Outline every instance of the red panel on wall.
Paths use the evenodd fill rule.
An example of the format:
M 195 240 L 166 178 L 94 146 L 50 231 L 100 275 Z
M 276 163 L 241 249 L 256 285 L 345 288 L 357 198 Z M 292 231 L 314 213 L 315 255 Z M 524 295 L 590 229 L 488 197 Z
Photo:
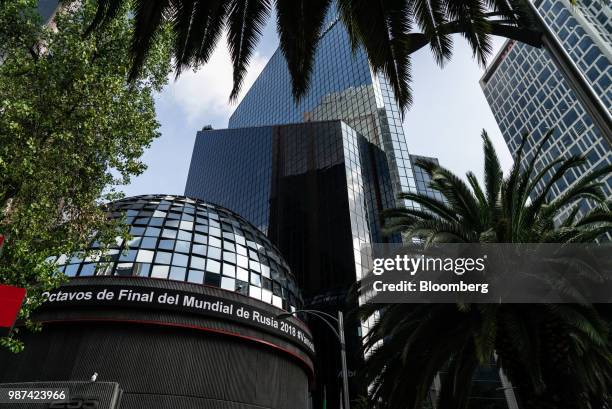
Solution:
M 0 336 L 8 335 L 13 326 L 26 294 L 26 289 L 12 286 L 0 285 Z

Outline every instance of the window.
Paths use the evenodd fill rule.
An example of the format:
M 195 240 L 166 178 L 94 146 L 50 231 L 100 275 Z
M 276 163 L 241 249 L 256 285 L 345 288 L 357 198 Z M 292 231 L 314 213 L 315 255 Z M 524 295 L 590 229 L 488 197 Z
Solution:
M 190 242 L 188 241 L 180 241 L 180 240 L 176 242 L 175 251 L 178 252 L 185 253 L 189 253 L 190 246 Z
M 192 254 L 197 255 L 205 256 L 207 251 L 207 246 L 198 244 L 194 244 L 192 247 Z
M 172 257 L 172 253 L 168 252 L 158 251 L 156 255 L 155 260 L 156 263 L 165 264 L 170 264 L 171 259 Z
M 137 251 L 135 250 L 128 250 L 128 251 L 121 252 L 123 253 L 119 256 L 119 261 L 135 261 L 136 259 Z
M 235 277 L 236 275 L 236 267 L 233 265 L 225 263 L 223 263 L 223 275 L 231 277 Z
M 169 266 L 165 265 L 154 265 L 152 269 L 151 277 L 158 278 L 168 278 Z
M 172 265 L 177 266 L 185 267 L 188 265 L 188 261 L 189 257 L 187 255 L 175 253 L 172 260 Z
M 235 279 L 227 277 L 222 277 L 221 280 L 221 288 L 230 291 L 234 291 L 235 289 L 236 284 L 235 283 Z
M 91 263 L 89 264 L 83 264 L 80 271 L 79 276 L 92 276 L 95 274 L 96 264 Z
M 121 276 L 131 276 L 133 271 L 133 263 L 118 263 L 115 272 L 116 270 L 116 275 Z
M 214 260 L 208 259 L 206 265 L 206 270 L 207 272 L 211 272 L 216 274 L 220 274 L 220 264 L 219 262 Z
M 221 259 L 221 249 L 216 247 L 209 247 L 208 250 L 208 258 L 219 260 Z
M 170 273 L 169 278 L 173 280 L 179 281 L 183 281 L 185 280 L 186 270 L 184 267 L 172 266 L 170 269 Z
M 145 232 L 145 235 L 148 236 L 158 237 L 160 233 L 160 229 L 155 227 L 148 227 Z M 134 234 L 133 232 L 132 234 Z
M 204 280 L 204 273 L 203 271 L 195 270 L 189 270 L 188 277 L 188 281 L 192 283 L 203 284 Z
M 146 250 L 139 250 L 136 259 L 137 262 L 151 263 L 153 261 L 154 251 Z
M 175 240 L 165 239 L 162 240 L 160 240 L 159 244 L 159 248 L 162 249 L 169 250 L 174 250 Z
M 206 260 L 205 258 L 192 256 L 191 258 L 190 267 L 203 270 L 205 269 Z

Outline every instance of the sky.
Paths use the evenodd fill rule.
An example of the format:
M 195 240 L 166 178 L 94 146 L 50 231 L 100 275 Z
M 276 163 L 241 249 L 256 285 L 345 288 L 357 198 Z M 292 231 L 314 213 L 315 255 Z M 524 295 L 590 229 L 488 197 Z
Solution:
M 405 116 L 403 125 L 409 151 L 413 154 L 437 157 L 442 165 L 461 175 L 470 170 L 482 178 L 483 159 L 481 135 L 482 129 L 486 129 L 494 143 L 504 170 L 510 169 L 512 159 L 478 83 L 483 70 L 472 57 L 470 48 L 461 38 L 456 37 L 454 56 L 443 69 L 437 66 L 429 50 L 424 48 L 413 54 L 412 86 L 414 103 Z M 232 68 L 225 41 L 220 41 L 210 61 L 204 66 L 194 71 L 184 71 L 176 81 L 172 74 L 165 88 L 155 98 L 157 115 L 161 134 L 146 151 L 142 159 L 149 166 L 144 173 L 132 179 L 131 184 L 118 188 L 128 196 L 157 193 L 168 194 L 183 194 L 196 132 L 206 125 L 212 125 L 215 129 L 226 128 L 229 118 L 237 103 L 230 104 L 228 99 L 232 86 Z M 242 90 L 242 97 L 259 74 L 279 44 L 273 24 L 268 23 L 256 52 L 253 57 Z M 503 43 L 503 39 L 494 39 L 495 53 Z

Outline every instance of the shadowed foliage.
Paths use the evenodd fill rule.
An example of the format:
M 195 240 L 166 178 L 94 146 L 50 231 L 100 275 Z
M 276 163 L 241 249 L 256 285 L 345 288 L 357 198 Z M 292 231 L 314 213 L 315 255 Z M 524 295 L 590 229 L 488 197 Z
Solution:
M 477 368 L 495 361 L 511 381 L 522 409 L 585 409 L 610 407 L 612 386 L 612 349 L 610 339 L 610 308 L 599 305 L 549 304 L 370 304 L 363 305 L 361 312 L 364 319 L 373 315 L 378 318 L 365 340 L 365 347 L 369 352 L 365 369 L 366 378 L 371 384 L 369 400 L 376 408 L 413 409 L 422 407 L 437 373 L 445 371 L 438 402 L 438 409 L 469 408 L 472 379 Z M 420 209 L 398 208 L 385 211 L 386 229 L 426 243 L 589 243 L 612 231 L 612 214 L 609 201 L 602 192 L 599 180 L 611 173 L 612 167 L 608 165 L 586 174 L 563 194 L 551 200 L 549 193 L 553 184 L 569 171 L 585 164 L 582 157 L 559 158 L 536 172 L 535 162 L 552 133 L 548 133 L 536 149 L 535 160 L 524 160 L 524 149 L 529 137 L 524 138 L 510 173 L 504 178 L 497 155 L 488 136 L 483 131 L 484 149 L 484 186 L 469 172 L 466 181 L 441 166 L 422 160 L 417 163 L 431 176 L 431 188 L 440 192 L 446 200 L 441 201 L 422 194 L 406 193 L 401 196 L 418 204 Z M 579 217 L 579 200 L 585 198 L 597 204 L 595 209 Z M 556 216 L 569 206 L 572 210 L 564 221 L 555 223 Z M 549 179 L 542 179 L 550 169 L 553 176 Z M 535 190 L 541 180 L 546 180 L 542 188 Z
M 215 47 L 225 30 L 233 66 L 235 82 L 229 99 L 235 99 L 239 93 L 247 67 L 267 21 L 275 8 L 281 50 L 286 59 L 291 76 L 294 96 L 297 100 L 307 92 L 315 53 L 320 36 L 326 29 L 326 16 L 337 17 L 329 21 L 340 20 L 348 31 L 353 47 L 363 47 L 374 71 L 384 74 L 392 86 L 398 104 L 403 111 L 411 102 L 410 83 L 410 54 L 429 44 L 437 62 L 441 65 L 452 56 L 452 34 L 459 33 L 468 41 L 478 62 L 483 63 L 491 51 L 490 34 L 498 35 L 540 46 L 540 35 L 534 28 L 523 0 L 384 0 L 380 1 L 362 0 L 224 0 L 99 0 L 97 13 L 88 31 L 96 30 L 112 21 L 124 4 L 130 4 L 134 12 L 135 28 L 131 51 L 133 59 L 132 76 L 137 76 L 158 32 L 165 22 L 171 23 L 175 38 L 173 50 L 177 72 L 207 63 Z

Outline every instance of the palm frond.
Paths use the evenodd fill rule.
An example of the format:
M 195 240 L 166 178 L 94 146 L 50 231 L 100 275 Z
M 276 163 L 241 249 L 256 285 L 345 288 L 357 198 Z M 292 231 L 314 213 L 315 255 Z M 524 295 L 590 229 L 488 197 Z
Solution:
M 484 66 L 488 57 L 492 51 L 490 36 L 490 26 L 486 15 L 487 11 L 484 3 L 480 0 L 454 0 L 447 3 L 447 15 L 449 20 L 455 22 L 462 27 L 461 34 L 467 41 L 472 49 L 473 54 L 480 64 Z
M 118 16 L 119 12 L 128 2 L 128 0 L 98 0 L 97 5 L 96 13 L 92 21 L 85 31 L 85 35 L 90 35 L 93 31 L 101 28 L 109 23 Z
M 436 62 L 441 65 L 450 58 L 452 51 L 452 39 L 450 35 L 440 32 L 438 28 L 447 22 L 445 17 L 444 2 L 439 0 L 411 0 L 409 3 L 410 10 L 415 17 L 416 21 L 423 32 L 425 37 L 428 41 Z
M 411 25 L 407 4 L 404 0 L 389 0 L 381 2 L 373 2 L 366 0 L 338 0 L 338 6 L 342 20 L 347 27 L 354 46 L 358 44 L 363 45 L 374 73 L 382 73 L 388 81 L 393 91 L 400 110 L 404 111 L 412 102 L 411 92 L 409 84 L 410 78 L 410 66 L 409 45 L 407 39 Z
M 185 69 L 191 67 L 195 67 L 208 62 L 222 34 L 225 27 L 225 22 L 229 4 L 228 0 L 198 0 L 195 4 L 190 28 L 184 44 L 182 54 L 176 56 L 176 65 L 177 77 Z
M 297 101 L 307 92 L 312 70 L 314 57 L 325 18 L 330 5 L 330 0 L 304 0 L 284 1 L 276 1 L 277 19 L 277 26 L 280 42 L 280 48 L 286 58 L 287 64 L 292 80 L 292 92 Z
M 443 408 L 447 408 L 466 409 L 468 406 L 469 398 L 473 383 L 472 382 L 473 376 L 478 366 L 478 361 L 475 354 L 473 342 L 465 342 L 465 344 L 459 346 L 458 351 L 450 362 L 448 370 L 443 382 L 438 401 L 438 407 Z
M 482 230 L 482 222 L 480 218 L 480 211 L 477 199 L 471 189 L 467 186 L 463 180 L 447 169 L 438 166 L 432 174 L 432 180 L 430 184 L 432 188 L 441 192 L 450 205 L 453 210 L 462 217 L 463 222 L 468 224 L 478 231 Z
M 577 205 L 572 208 L 572 210 L 568 216 L 563 222 L 560 227 L 561 228 L 567 228 L 572 227 L 580 210 L 580 207 L 581 206 Z
M 228 25 L 227 39 L 233 66 L 233 88 L 230 95 L 230 100 L 234 100 L 238 97 L 247 68 L 255 47 L 260 38 L 267 19 L 270 13 L 271 5 L 270 0 L 232 0 L 229 7 L 228 14 Z
M 609 224 L 593 227 L 587 229 L 581 230 L 570 240 L 567 241 L 570 243 L 591 243 L 607 234 L 612 234 L 612 225 Z
M 503 179 L 503 174 L 497 153 L 486 131 L 483 129 L 481 136 L 483 140 L 484 152 L 484 166 L 485 188 L 487 195 L 487 200 L 490 206 L 495 206 L 499 197 L 499 193 Z
M 145 60 L 162 24 L 164 13 L 170 4 L 168 0 L 158 0 L 154 1 L 136 0 L 134 3 L 134 31 L 131 49 L 133 57 L 132 67 L 130 71 L 129 78 L 133 80 L 137 78 L 144 64 Z M 106 14 L 106 19 L 112 18 Z
M 555 181 L 560 179 L 567 170 L 580 165 L 584 161 L 579 157 L 574 157 L 564 161 L 554 174 L 548 184 L 540 194 L 530 205 L 525 207 L 522 225 L 524 227 L 535 225 L 535 230 L 541 230 L 551 224 L 554 217 L 559 212 L 566 206 L 568 206 L 580 199 L 589 199 L 595 202 L 600 203 L 605 202 L 606 198 L 601 189 L 599 183 L 591 183 L 603 175 L 611 171 L 603 167 L 586 175 L 572 186 L 563 194 L 548 204 L 547 191 L 551 188 Z
M 186 50 L 185 49 L 191 28 L 195 10 L 196 0 L 175 0 L 173 2 L 172 13 L 173 11 L 172 25 L 174 33 L 174 54 L 177 61 L 183 61 Z
M 450 221 L 459 221 L 459 217 L 455 211 L 444 202 L 435 198 L 419 193 L 405 192 L 398 195 L 399 199 L 412 201 L 418 204 L 428 211 L 441 218 L 442 219 Z M 390 216 L 390 211 L 382 211 L 383 217 Z M 411 213 L 414 215 L 417 213 Z
M 486 208 L 487 204 L 486 198 L 474 173 L 470 171 L 465 174 L 471 187 L 481 207 Z
M 597 207 L 588 213 L 574 224 L 577 227 L 581 227 L 593 224 L 605 223 L 612 224 L 612 212 L 610 211 L 611 205 L 610 200 L 607 203 L 601 204 Z
M 591 306 L 568 304 L 563 306 L 506 304 L 495 305 L 443 304 L 406 305 L 392 304 L 384 307 L 365 344 L 376 351 L 366 362 L 366 368 L 372 369 L 367 378 L 373 384 L 369 401 L 388 409 L 420 408 L 436 371 L 445 370 L 438 408 L 466 408 L 474 370 L 480 364 L 487 364 L 495 350 L 498 365 L 509 378 L 521 397 L 527 399 L 536 407 L 543 407 L 554 399 L 577 409 L 596 408 L 612 385 L 612 361 L 609 320 Z M 385 222 L 409 238 L 420 238 L 424 243 L 489 242 L 580 243 L 593 241 L 612 231 L 611 201 L 606 202 L 598 180 L 612 171 L 608 166 L 587 174 L 556 199 L 549 202 L 547 189 L 569 170 L 581 165 L 581 158 L 557 159 L 534 175 L 534 163 L 525 164 L 523 158 L 529 140 L 525 135 L 517 153 L 517 159 L 508 177 L 504 179 L 493 147 L 485 132 L 485 191 L 471 172 L 467 174 L 469 187 L 449 171 L 431 162 L 416 163 L 432 178 L 431 188 L 443 193 L 449 204 L 412 193 L 404 193 L 399 197 L 419 204 L 421 209 L 389 209 Z M 560 211 L 579 200 L 600 202 L 597 208 L 578 220 L 580 205 L 576 205 L 565 222 L 558 226 L 554 222 Z M 582 298 L 582 292 L 565 276 L 554 277 L 554 287 L 563 294 Z M 586 264 L 579 266 L 584 278 L 593 280 L 596 272 Z M 546 142 L 546 138 L 534 149 L 536 159 Z M 536 196 L 533 190 L 541 184 L 545 187 Z M 553 173 L 552 180 L 544 176 Z M 480 224 L 472 221 L 479 217 Z M 374 304 L 368 311 L 375 311 Z
M 533 158 L 522 173 L 517 186 L 517 192 L 520 197 L 520 202 L 525 203 L 532 192 L 532 189 L 536 186 L 539 181 L 538 177 L 532 178 L 532 173 L 544 147 L 553 135 L 553 130 L 549 130 L 543 137 L 536 149 L 533 155 Z
M 612 171 L 612 165 L 605 165 L 585 175 L 560 196 L 552 201 L 547 207 L 546 212 L 549 213 L 557 212 L 564 207 L 578 199 L 586 193 L 590 193 L 593 200 L 599 203 L 605 203 L 607 198 L 602 189 L 604 183 L 596 183 L 595 181 L 603 176 L 610 174 Z
M 455 242 L 476 242 L 478 237 L 471 229 L 463 227 L 462 224 L 456 223 L 449 223 L 440 219 L 433 219 L 429 220 L 419 220 L 403 232 L 415 238 L 425 238 L 428 245 L 429 244 L 440 242 L 444 242 L 448 243 Z
M 347 30 L 353 51 L 362 46 L 374 72 L 382 74 L 390 84 L 397 104 L 403 114 L 412 101 L 410 85 L 410 54 L 429 43 L 437 64 L 443 64 L 452 54 L 452 33 L 459 33 L 466 38 L 479 62 L 483 63 L 491 50 L 490 33 L 520 40 L 538 46 L 531 38 L 540 38 L 529 18 L 529 11 L 520 0 L 387 0 L 374 2 L 366 0 L 337 0 L 336 5 L 343 24 Z M 195 68 L 207 62 L 227 22 L 234 74 L 234 85 L 229 99 L 235 99 L 239 92 L 250 57 L 268 18 L 272 0 L 125 0 L 98 0 L 96 14 L 86 32 L 90 33 L 117 17 L 117 10 L 128 4 L 132 7 L 136 30 L 133 36 L 131 81 L 139 76 L 144 61 L 162 25 L 170 22 L 175 37 L 173 53 L 177 75 L 187 68 Z M 314 53 L 331 0 L 276 0 L 278 30 L 282 51 L 286 58 L 292 80 L 292 91 L 297 101 L 308 89 Z M 423 33 L 410 31 L 415 21 Z

